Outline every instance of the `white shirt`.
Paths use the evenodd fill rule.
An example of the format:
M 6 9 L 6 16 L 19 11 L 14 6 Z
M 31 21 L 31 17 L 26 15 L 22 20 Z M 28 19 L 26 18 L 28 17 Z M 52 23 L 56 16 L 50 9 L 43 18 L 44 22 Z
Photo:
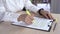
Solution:
M 3 13 L 3 14 L 1 13 L 1 11 L 0 11 L 0 14 L 2 14 L 2 15 L 0 15 L 1 16 L 3 15 L 4 17 L 1 19 L 5 21 L 16 21 L 17 22 L 17 19 L 20 15 L 16 13 L 14 13 L 20 10 L 21 11 L 25 7 L 27 9 L 34 12 L 37 12 L 38 10 L 41 9 L 31 3 L 30 0 L 3 0 L 3 2 L 4 4 L 3 5 L 5 6 L 2 8 L 2 11 L 4 7 L 7 12 L 5 12 L 5 14 Z M 9 12 L 10 11 L 10 12 Z M 0 18 L 1 18 L 1 17 Z
M 24 7 L 29 10 L 32 11 L 36 12 L 37 11 L 40 9 L 41 8 L 39 8 L 31 3 L 30 0 L 5 0 L 5 5 L 4 3 L 5 7 L 6 8 L 10 11 L 13 12 L 17 12 L 19 9 L 21 11 Z
M 31 3 L 30 0 L 3 0 L 3 4 L 5 9 L 7 12 L 5 12 L 5 15 L 3 12 L 4 15 L 2 19 L 4 21 L 16 21 L 17 23 L 17 19 L 20 15 L 14 12 L 16 12 L 20 10 L 21 11 L 24 7 L 29 10 L 35 12 L 36 12 L 41 8 L 39 8 Z M 0 16 L 0 18 L 1 18 L 1 17 Z

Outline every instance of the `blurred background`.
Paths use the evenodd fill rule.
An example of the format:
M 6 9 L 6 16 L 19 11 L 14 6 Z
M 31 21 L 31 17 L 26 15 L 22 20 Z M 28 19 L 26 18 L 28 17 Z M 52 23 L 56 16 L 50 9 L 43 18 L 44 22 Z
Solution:
M 51 0 L 51 12 L 54 13 L 60 14 L 60 0 Z

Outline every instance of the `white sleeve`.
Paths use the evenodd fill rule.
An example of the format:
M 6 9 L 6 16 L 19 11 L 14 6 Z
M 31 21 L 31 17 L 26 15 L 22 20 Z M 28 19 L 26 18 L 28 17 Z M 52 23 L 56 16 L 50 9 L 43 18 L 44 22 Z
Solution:
M 5 12 L 6 10 L 5 9 L 3 0 L 0 0 L 0 12 Z
M 29 11 L 37 12 L 40 8 L 39 8 L 30 2 L 30 0 L 26 0 L 25 3 L 25 8 L 28 9 L 29 9 Z
M 6 9 L 12 12 L 15 12 L 19 10 L 22 10 L 24 6 L 23 0 L 7 0 L 5 1 L 6 3 Z

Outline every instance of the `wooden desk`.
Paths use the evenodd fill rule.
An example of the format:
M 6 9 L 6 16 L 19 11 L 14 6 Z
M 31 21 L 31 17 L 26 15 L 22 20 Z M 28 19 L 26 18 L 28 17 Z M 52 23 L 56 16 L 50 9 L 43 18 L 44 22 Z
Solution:
M 58 24 L 55 31 L 53 33 L 53 29 L 52 31 L 53 27 L 52 28 L 50 32 L 46 32 L 38 30 L 31 29 L 22 27 L 15 26 L 11 25 L 12 24 L 8 22 L 4 22 L 0 24 L 0 34 L 60 34 L 60 14 L 53 14 L 54 17 L 58 19 Z M 54 24 L 53 23 L 53 25 L 54 25 Z

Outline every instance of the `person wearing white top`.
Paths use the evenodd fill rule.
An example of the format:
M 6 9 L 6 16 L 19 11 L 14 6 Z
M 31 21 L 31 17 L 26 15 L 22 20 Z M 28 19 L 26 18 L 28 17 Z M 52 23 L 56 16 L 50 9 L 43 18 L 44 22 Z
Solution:
M 5 9 L 6 9 L 6 13 L 7 11 L 9 15 L 10 11 L 11 13 L 15 13 L 19 11 L 22 11 L 24 7 L 31 12 L 39 13 L 40 15 L 40 13 L 45 17 L 49 19 L 53 19 L 52 14 L 51 16 L 50 12 L 47 11 L 34 5 L 35 4 L 32 4 L 30 0 L 3 0 L 3 4 Z M 29 23 L 31 22 L 33 18 L 31 16 L 33 15 L 29 16 L 26 16 L 29 18 L 26 18 L 26 22 Z M 28 22 L 28 20 L 29 20 L 29 21 Z

